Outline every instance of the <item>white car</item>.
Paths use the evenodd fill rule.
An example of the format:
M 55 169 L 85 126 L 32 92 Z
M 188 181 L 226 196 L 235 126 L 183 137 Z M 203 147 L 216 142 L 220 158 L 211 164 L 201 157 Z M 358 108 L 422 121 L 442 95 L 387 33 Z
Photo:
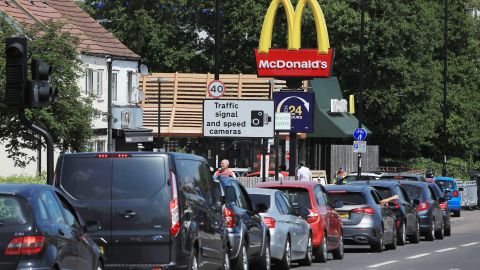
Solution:
M 360 181 L 372 180 L 376 180 L 380 179 L 381 174 L 366 172 L 362 172 L 359 179 L 357 173 L 351 173 L 344 177 L 342 183 L 344 184 L 355 181 L 359 180 Z

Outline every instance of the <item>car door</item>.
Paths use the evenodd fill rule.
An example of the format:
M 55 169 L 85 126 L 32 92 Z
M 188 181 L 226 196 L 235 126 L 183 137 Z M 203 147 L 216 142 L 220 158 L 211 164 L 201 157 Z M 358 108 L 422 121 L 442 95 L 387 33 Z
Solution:
M 93 249 L 86 235 L 84 230 L 80 224 L 80 221 L 77 213 L 72 205 L 68 201 L 65 197 L 57 192 L 54 192 L 57 198 L 59 203 L 62 208 L 66 223 L 67 226 L 69 226 L 73 236 L 76 243 L 77 257 L 77 269 L 93 269 L 95 265 L 97 259 Z
M 404 189 L 399 185 L 395 187 L 397 191 L 396 191 L 399 196 L 399 200 L 398 200 L 402 206 L 405 210 L 406 217 L 407 221 L 406 228 L 407 232 L 412 232 L 416 231 L 417 227 L 417 212 L 414 206 L 410 203 L 410 199 L 408 195 Z
M 286 209 L 286 214 L 290 222 L 292 230 L 292 243 L 291 243 L 293 254 L 294 252 L 294 258 L 298 258 L 305 253 L 305 248 L 307 244 L 309 232 L 309 225 L 300 217 L 296 215 L 293 207 L 291 203 L 283 193 L 284 192 L 279 192 L 279 198 L 283 204 Z
M 383 204 L 380 204 L 381 196 L 376 190 L 371 190 L 371 194 L 376 204 L 380 206 L 382 218 L 384 226 L 384 241 L 388 239 L 388 240 L 393 238 L 393 232 L 395 224 L 394 225 L 395 218 L 393 213 L 388 207 Z
M 342 223 L 335 208 L 334 207 L 334 202 L 331 198 L 326 190 L 323 186 L 319 185 L 321 187 L 322 195 L 324 198 L 326 206 L 328 212 L 329 226 L 329 230 L 331 231 L 330 235 L 335 239 L 339 239 L 341 232 Z
M 429 185 L 428 188 L 428 195 L 430 202 L 430 203 L 432 206 L 433 215 L 435 218 L 435 228 L 438 229 L 442 227 L 443 221 L 443 214 L 439 205 L 437 195 L 436 197 L 435 193 Z

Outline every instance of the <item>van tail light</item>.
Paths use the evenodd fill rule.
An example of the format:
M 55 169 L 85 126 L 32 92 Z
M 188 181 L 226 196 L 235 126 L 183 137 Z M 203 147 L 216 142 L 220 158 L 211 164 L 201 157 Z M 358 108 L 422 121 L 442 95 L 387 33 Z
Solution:
M 34 255 L 40 253 L 43 247 L 45 240 L 44 236 L 25 236 L 23 237 L 18 237 L 11 240 L 7 247 L 5 251 L 5 255 Z
M 375 211 L 374 210 L 373 208 L 369 207 L 365 207 L 361 208 L 355 208 L 350 211 L 353 213 L 360 214 L 373 215 Z
M 310 211 L 308 218 L 305 220 L 309 223 L 315 223 L 319 221 L 320 217 L 320 216 L 319 212 L 315 209 L 309 209 L 309 213 Z
M 173 172 L 170 172 L 170 177 L 172 193 L 172 198 L 169 205 L 170 211 L 170 219 L 171 223 L 170 232 L 171 236 L 177 236 L 180 230 L 180 220 L 177 191 L 176 184 L 176 180 L 175 176 Z
M 452 193 L 452 197 L 458 197 L 459 196 L 459 192 L 456 190 L 455 189 Z
M 441 203 L 439 204 L 442 211 L 445 211 L 447 207 L 447 203 L 445 202 L 443 203 Z
M 424 211 L 429 209 L 430 208 L 430 204 L 427 202 L 421 202 L 417 207 L 417 211 Z
M 226 207 L 224 209 L 224 214 L 225 224 L 226 228 L 233 228 L 235 227 L 235 223 L 234 212 L 230 209 Z
M 264 216 L 263 221 L 269 229 L 270 228 L 275 228 L 276 224 L 276 220 L 274 218 L 270 217 L 265 217 Z

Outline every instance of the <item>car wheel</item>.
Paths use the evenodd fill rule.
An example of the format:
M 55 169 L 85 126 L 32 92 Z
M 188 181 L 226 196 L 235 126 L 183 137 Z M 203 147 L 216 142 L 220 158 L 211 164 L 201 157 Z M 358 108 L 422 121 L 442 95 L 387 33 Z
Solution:
M 223 269 L 226 270 L 230 270 L 230 259 L 227 251 L 225 251 L 223 265 Z
M 374 243 L 371 246 L 372 251 L 375 252 L 382 252 L 384 247 L 384 241 L 383 237 L 384 233 L 383 232 L 383 227 L 382 230 L 378 240 Z
M 96 265 L 95 270 L 102 270 L 104 269 L 103 262 L 102 264 L 101 260 L 98 260 Z
M 284 247 L 285 245 L 283 256 L 280 262 L 280 268 L 286 270 L 290 269 L 291 263 L 291 248 L 290 239 L 287 235 L 287 237 Z
M 313 257 L 313 249 L 312 236 L 310 232 L 307 244 L 306 254 L 304 259 L 299 262 L 301 266 L 308 266 L 312 265 Z
M 403 246 L 406 244 L 406 237 L 407 239 L 406 232 L 406 225 L 405 221 L 403 221 L 398 232 L 397 243 L 398 245 Z
M 457 210 L 453 211 L 453 216 L 456 217 L 460 217 L 461 216 L 460 211 L 461 210 Z
M 193 249 L 190 262 L 189 267 L 190 270 L 198 270 L 198 254 L 196 250 L 197 249 Z
M 314 254 L 315 252 L 315 260 L 316 262 L 325 263 L 327 260 L 327 251 L 328 253 L 327 247 L 327 243 L 326 234 L 324 231 L 324 235 L 321 242 L 320 247 L 316 248 Z
M 333 258 L 336 260 L 342 260 L 344 256 L 344 247 L 343 240 L 343 236 L 341 233 L 339 241 L 338 246 L 335 250 L 332 251 Z
M 410 237 L 409 241 L 411 242 L 409 243 L 413 243 L 416 244 L 420 242 L 420 227 L 418 219 L 417 222 L 417 227 L 415 233 L 411 236 Z
M 271 258 L 270 245 L 270 241 L 269 237 L 266 237 L 265 242 L 266 244 L 264 250 L 263 255 L 260 259 L 260 269 L 265 270 L 270 270 L 271 268 Z
M 246 242 L 244 241 L 242 241 L 240 249 L 240 252 L 237 259 L 234 261 L 233 265 L 233 269 L 236 270 L 248 270 L 249 266 L 248 255 Z
M 440 239 L 440 240 L 444 238 L 444 227 L 445 225 L 443 221 L 440 229 L 435 231 L 435 237 L 436 239 Z
M 393 226 L 393 230 L 392 234 L 393 234 L 392 240 L 390 244 L 386 245 L 386 249 L 391 250 L 395 250 L 397 247 L 397 230 L 395 224 Z
M 426 233 L 425 237 L 427 241 L 434 241 L 435 239 L 435 222 L 433 219 L 430 230 Z

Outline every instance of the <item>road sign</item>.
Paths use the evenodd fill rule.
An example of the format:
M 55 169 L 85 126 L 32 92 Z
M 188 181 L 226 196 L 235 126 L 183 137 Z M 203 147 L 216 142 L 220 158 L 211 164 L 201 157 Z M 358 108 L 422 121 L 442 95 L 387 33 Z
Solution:
M 288 113 L 283 113 L 275 112 L 275 130 L 279 130 L 290 131 L 291 127 L 291 114 L 287 112 Z
M 274 104 L 273 100 L 229 100 L 225 99 L 219 100 L 210 99 L 204 100 L 203 109 L 203 135 L 206 137 L 244 137 L 267 138 L 274 137 Z
M 214 98 L 219 98 L 223 96 L 225 92 L 226 88 L 222 81 L 216 80 L 212 80 L 208 85 L 207 89 L 208 95 Z
M 367 151 L 367 145 L 366 141 L 354 141 L 353 146 L 353 152 L 356 153 L 366 153 Z
M 313 132 L 313 122 L 314 100 L 314 93 L 308 92 L 293 92 L 274 92 L 273 97 L 275 101 L 275 105 L 276 107 L 275 112 L 280 113 L 290 113 L 291 117 L 291 132 L 304 132 L 308 133 Z
M 367 133 L 365 129 L 361 128 L 358 128 L 354 131 L 353 136 L 354 137 L 356 141 L 364 141 L 366 139 L 367 135 Z

